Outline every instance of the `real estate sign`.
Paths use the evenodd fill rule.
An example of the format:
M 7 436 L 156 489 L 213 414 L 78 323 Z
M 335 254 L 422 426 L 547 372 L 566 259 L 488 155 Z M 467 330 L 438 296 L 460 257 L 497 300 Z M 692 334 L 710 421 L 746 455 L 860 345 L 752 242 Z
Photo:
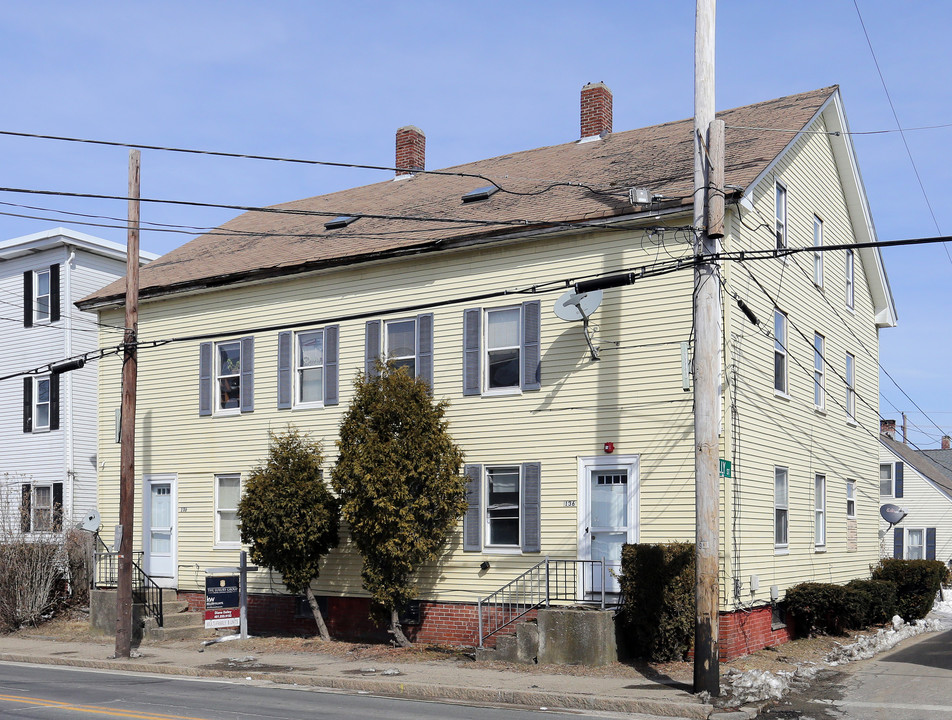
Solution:
M 205 628 L 236 627 L 240 625 L 239 594 L 239 576 L 206 576 Z

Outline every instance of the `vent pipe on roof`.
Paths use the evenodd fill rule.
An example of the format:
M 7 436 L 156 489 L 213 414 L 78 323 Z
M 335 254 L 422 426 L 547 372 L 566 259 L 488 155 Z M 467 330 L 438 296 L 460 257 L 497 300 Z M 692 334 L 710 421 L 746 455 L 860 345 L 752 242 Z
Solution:
M 612 132 L 612 93 L 603 82 L 585 84 L 581 91 L 581 106 L 580 110 L 581 140 L 603 138 Z
M 425 136 L 422 130 L 414 126 L 405 126 L 396 131 L 396 159 L 395 163 L 397 176 L 407 175 L 425 169 Z

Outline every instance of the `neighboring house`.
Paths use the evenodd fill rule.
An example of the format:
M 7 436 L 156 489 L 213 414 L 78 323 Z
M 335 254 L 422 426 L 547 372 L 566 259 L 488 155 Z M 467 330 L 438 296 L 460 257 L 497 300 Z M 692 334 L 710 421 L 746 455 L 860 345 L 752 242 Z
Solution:
M 48 370 L 50 365 L 97 350 L 101 339 L 114 345 L 122 341 L 121 320 L 119 328 L 100 328 L 96 312 L 77 310 L 74 301 L 125 275 L 125 248 L 112 242 L 64 228 L 54 229 L 0 242 L 0 367 L 4 376 L 37 369 L 41 372 L 0 380 L 0 531 L 34 538 L 61 531 L 68 522 L 97 506 L 97 417 L 96 358 L 91 358 L 84 368 L 58 374 Z M 142 262 L 157 256 L 142 252 Z
M 695 539 L 693 395 L 686 360 L 693 334 L 692 120 L 614 133 L 609 89 L 598 83 L 582 89 L 581 140 L 451 167 L 441 173 L 405 172 L 380 183 L 246 213 L 150 264 L 141 274 L 140 334 L 143 340 L 179 340 L 140 350 L 136 469 L 139 478 L 136 538 L 151 576 L 201 604 L 205 568 L 233 565 L 241 548 L 235 510 L 244 478 L 267 457 L 268 434 L 292 423 L 323 442 L 329 467 L 335 461 L 338 424 L 353 395 L 352 378 L 380 355 L 389 355 L 432 384 L 434 397 L 449 399 L 450 430 L 465 452 L 470 508 L 438 563 L 419 572 L 419 639 L 474 643 L 477 601 L 545 559 L 618 561 L 623 543 Z M 842 582 L 866 575 L 878 556 L 878 328 L 895 325 L 895 311 L 879 251 L 869 248 L 722 262 L 723 397 L 720 457 L 733 463 L 721 486 L 721 653 L 725 658 L 788 637 L 771 614 L 786 588 L 808 579 Z M 725 111 L 728 201 L 725 252 L 875 241 L 875 236 L 837 87 Z M 331 633 L 351 632 L 368 607 L 357 556 L 345 537 L 329 557 L 313 589 L 326 599 Z M 119 399 L 120 363 L 110 358 L 100 364 L 100 508 L 109 527 L 117 518 L 119 453 L 110 419 Z M 558 297 L 578 280 L 626 272 L 634 273 L 634 286 L 606 289 L 589 327 L 601 359 L 593 360 L 581 323 L 562 322 L 552 311 Z M 295 604 L 277 580 L 260 571 L 251 582 L 253 627 L 291 626 Z M 122 286 L 114 283 L 79 303 L 110 325 L 122 318 Z M 397 132 L 397 168 L 425 168 L 424 135 L 412 126 Z M 574 601 L 598 597 L 602 579 L 584 577 Z M 609 572 L 606 590 L 618 589 Z
M 893 527 L 882 519 L 880 523 L 883 556 L 910 559 L 930 559 L 952 564 L 952 471 L 935 462 L 925 453 L 895 440 L 895 421 L 883 421 L 883 432 L 880 437 L 880 500 L 882 504 L 891 503 L 899 506 L 908 513 L 901 522 Z
M 948 470 L 952 472 L 952 437 L 945 435 L 941 438 L 941 445 L 940 449 L 925 449 L 921 451 L 931 459 Z

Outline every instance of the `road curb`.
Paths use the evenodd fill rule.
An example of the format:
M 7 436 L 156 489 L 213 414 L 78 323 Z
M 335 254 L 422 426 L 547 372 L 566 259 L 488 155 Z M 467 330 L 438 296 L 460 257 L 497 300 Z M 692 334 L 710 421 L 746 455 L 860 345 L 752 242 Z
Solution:
M 177 676 L 259 680 L 282 684 L 342 690 L 415 700 L 451 700 L 487 704 L 501 704 L 535 708 L 634 713 L 701 720 L 707 720 L 715 710 L 711 704 L 602 696 L 527 690 L 504 690 L 406 682 L 400 680 L 398 675 L 386 680 L 379 678 L 350 678 L 290 673 L 257 672 L 253 670 L 227 670 L 161 665 L 122 660 L 40 657 L 10 653 L 0 653 L 0 661 L 148 673 Z

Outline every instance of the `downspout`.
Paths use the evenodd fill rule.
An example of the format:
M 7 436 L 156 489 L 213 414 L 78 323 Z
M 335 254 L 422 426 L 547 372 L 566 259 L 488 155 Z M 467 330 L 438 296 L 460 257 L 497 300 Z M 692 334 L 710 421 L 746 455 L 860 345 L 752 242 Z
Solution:
M 65 412 L 66 474 L 68 479 L 64 515 L 69 521 L 75 516 L 74 500 L 74 485 L 76 480 L 74 469 L 74 439 L 73 416 L 73 372 L 68 372 L 63 374 L 66 380 L 65 405 Z M 75 248 L 71 247 L 66 263 L 64 289 L 66 299 L 64 312 L 65 320 L 65 358 L 71 358 L 73 353 L 72 346 L 72 303 L 71 282 L 72 266 L 75 260 Z

